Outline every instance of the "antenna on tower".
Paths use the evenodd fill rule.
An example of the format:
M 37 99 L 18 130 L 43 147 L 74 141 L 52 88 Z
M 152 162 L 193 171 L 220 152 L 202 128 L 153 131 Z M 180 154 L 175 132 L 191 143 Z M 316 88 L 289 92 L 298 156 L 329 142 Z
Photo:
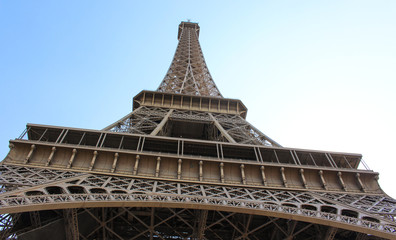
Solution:
M 187 22 L 191 22 L 191 19 L 187 19 Z

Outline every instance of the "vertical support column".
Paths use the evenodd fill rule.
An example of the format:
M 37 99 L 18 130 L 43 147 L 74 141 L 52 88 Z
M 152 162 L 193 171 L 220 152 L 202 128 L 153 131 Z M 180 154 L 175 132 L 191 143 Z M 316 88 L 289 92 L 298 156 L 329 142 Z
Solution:
M 182 167 L 182 159 L 179 159 L 178 162 L 177 178 L 178 179 L 180 180 L 181 179 Z
M 266 167 L 262 166 L 260 167 L 261 173 L 261 174 L 264 186 L 267 186 L 267 182 L 265 172 L 265 168 Z
M 245 168 L 244 164 L 242 164 L 240 165 L 241 173 L 242 183 L 245 184 L 246 184 L 245 170 L 243 169 Z
M 32 143 L 31 148 L 26 158 L 25 157 L 25 162 L 23 163 L 27 164 L 31 158 L 33 154 L 35 149 L 36 149 L 36 145 L 33 144 Z
M 56 150 L 56 147 L 52 147 L 52 149 L 47 161 L 46 166 L 50 166 L 49 165 L 53 157 Z
M 107 208 L 101 208 L 101 221 L 102 237 L 103 239 L 107 239 L 108 234 L 107 231 L 106 225 L 107 219 Z
M 219 164 L 220 168 L 220 177 L 221 183 L 224 183 L 224 163 L 222 162 Z
M 154 213 L 155 209 L 153 206 L 151 209 L 150 228 L 149 226 L 150 230 L 149 228 L 150 231 L 150 240 L 153 240 L 154 234 Z
M 323 175 L 323 171 L 321 169 L 318 173 L 323 187 L 326 191 L 327 189 L 327 185 Z
M 79 239 L 78 218 L 76 209 L 65 209 L 63 210 L 65 226 L 66 239 L 69 240 L 79 240 Z
M 201 161 L 203 160 L 199 161 L 199 181 L 203 181 L 203 161 Z
M 93 156 L 90 164 L 89 171 L 91 171 L 92 170 L 96 160 L 98 153 L 99 152 L 95 151 L 93 152 Z
M 287 182 L 287 181 L 284 171 L 285 171 L 284 167 L 281 167 L 280 170 L 283 183 L 285 187 L 288 187 Z
M 197 239 L 200 240 L 206 239 L 204 237 L 205 233 L 207 218 L 208 214 L 208 210 L 197 210 L 199 211 L 197 233 Z
M 135 164 L 133 170 L 133 175 L 137 175 L 139 163 L 140 157 L 141 156 L 137 155 L 136 156 Z
M 366 192 L 365 188 L 360 178 L 360 173 L 356 173 L 356 175 L 355 175 L 360 188 L 363 192 Z
M 159 177 L 160 170 L 160 166 L 161 158 L 159 157 L 157 157 L 157 162 L 155 174 L 155 177 Z
M 342 173 L 340 172 L 338 172 L 337 175 L 339 179 L 339 181 L 344 191 L 347 191 L 347 189 L 342 177 Z
M 305 188 L 307 189 L 308 188 L 304 173 L 304 169 L 301 169 L 299 170 L 300 174 L 304 187 Z
M 71 156 L 67 166 L 67 168 L 71 168 L 73 162 L 76 154 L 77 152 L 76 148 L 75 150 L 74 148 L 72 151 L 72 156 Z
M 111 171 L 113 173 L 115 171 L 117 162 L 118 161 L 119 153 L 115 153 L 114 156 L 114 158 Z

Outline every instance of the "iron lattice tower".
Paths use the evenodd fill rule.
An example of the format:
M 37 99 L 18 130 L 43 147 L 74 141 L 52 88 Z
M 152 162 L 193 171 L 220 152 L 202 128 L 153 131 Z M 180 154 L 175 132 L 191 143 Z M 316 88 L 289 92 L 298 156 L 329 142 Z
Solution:
M 1 229 L 1 239 L 236 239 L 365 239 L 396 238 L 396 201 L 385 194 L 378 184 L 378 172 L 358 169 L 362 156 L 358 154 L 309 150 L 282 147 L 245 120 L 247 109 L 240 100 L 223 98 L 209 73 L 198 40 L 200 27 L 196 23 L 182 22 L 179 26 L 178 38 L 179 42 L 172 64 L 157 91 L 143 91 L 133 98 L 133 111 L 118 121 L 102 130 L 92 130 L 30 124 L 19 138 L 10 141 L 10 151 L 0 166 L 0 178 L 2 189 L 0 196 Z

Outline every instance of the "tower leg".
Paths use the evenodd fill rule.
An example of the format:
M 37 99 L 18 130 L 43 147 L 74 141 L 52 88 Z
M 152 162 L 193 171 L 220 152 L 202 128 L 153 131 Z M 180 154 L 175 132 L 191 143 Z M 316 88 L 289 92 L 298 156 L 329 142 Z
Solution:
M 327 240 L 333 240 L 337 232 L 337 228 L 331 227 L 329 227 L 327 231 L 324 239 Z
M 66 239 L 69 240 L 78 240 L 79 238 L 78 220 L 77 215 L 77 210 L 75 209 L 65 209 L 63 210 L 65 225 Z
M 197 240 L 201 240 L 204 239 L 205 232 L 207 219 L 208 213 L 208 211 L 206 210 L 199 210 L 198 214 L 197 212 L 197 217 L 198 223 L 197 221 L 196 238 Z

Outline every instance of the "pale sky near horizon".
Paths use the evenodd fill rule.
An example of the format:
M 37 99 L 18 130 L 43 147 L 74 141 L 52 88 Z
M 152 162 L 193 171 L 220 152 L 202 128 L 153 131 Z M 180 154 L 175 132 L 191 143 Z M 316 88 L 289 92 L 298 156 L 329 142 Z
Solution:
M 132 111 L 132 97 L 143 89 L 155 90 L 162 80 L 170 64 L 177 45 L 177 27 L 180 22 L 189 19 L 201 26 L 200 41 L 209 70 L 224 97 L 241 99 L 248 108 L 247 120 L 283 146 L 300 148 L 361 153 L 370 168 L 380 173 L 380 185 L 390 195 L 396 198 L 395 175 L 396 95 L 396 1 L 240 1 L 201 1 L 197 2 L 179 1 L 22 1 L 0 1 L 0 159 L 4 158 L 8 151 L 8 140 L 18 137 L 28 123 L 95 129 L 101 129 Z

